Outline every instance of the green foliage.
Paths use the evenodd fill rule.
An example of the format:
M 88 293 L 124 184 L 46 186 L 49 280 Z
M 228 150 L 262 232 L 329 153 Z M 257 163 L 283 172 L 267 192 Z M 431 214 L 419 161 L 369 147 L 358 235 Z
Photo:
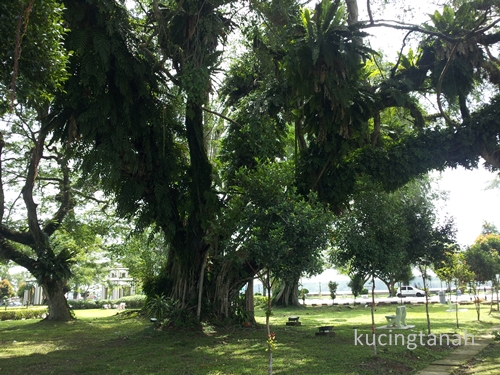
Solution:
M 156 318 L 159 325 L 166 326 L 173 326 L 179 328 L 187 328 L 195 326 L 199 324 L 190 314 L 175 301 L 171 299 L 167 298 L 163 295 L 157 295 L 153 296 L 148 296 L 145 302 L 145 310 L 150 317 Z
M 463 119 L 467 121 L 467 96 L 486 72 L 485 49 L 495 45 L 496 37 L 486 24 L 499 8 L 487 2 L 457 2 L 430 16 L 434 26 L 425 26 L 431 33 L 425 36 L 418 50 L 409 50 L 390 71 L 388 63 L 375 79 L 373 55 L 363 40 L 365 23 L 347 24 L 347 13 L 340 0 L 318 2 L 311 11 L 290 0 L 254 3 L 240 19 L 248 50 L 231 69 L 223 94 L 227 100 L 221 112 L 233 120 L 224 135 L 221 170 L 214 169 L 207 154 L 208 125 L 202 109 L 210 110 L 210 83 L 223 49 L 218 48 L 234 26 L 224 13 L 235 3 L 220 1 L 145 4 L 133 20 L 122 3 L 104 0 L 65 3 L 63 31 L 59 4 L 37 0 L 27 27 L 21 58 L 30 63 L 20 66 L 19 100 L 36 92 L 36 101 L 45 103 L 56 93 L 43 127 L 54 131 L 54 144 L 60 142 L 80 158 L 74 167 L 83 167 L 85 179 L 116 198 L 119 216 L 136 220 L 138 232 L 154 224 L 163 236 L 147 254 L 144 238 L 131 241 L 126 251 L 141 250 L 128 259 L 142 276 L 149 295 L 173 292 L 182 297 L 182 285 L 189 285 L 186 303 L 192 304 L 201 281 L 196 279 L 203 265 L 208 264 L 204 297 L 211 301 L 216 289 L 215 281 L 222 266 L 233 265 L 226 273 L 238 278 L 233 285 L 266 267 L 281 278 L 297 278 L 302 271 L 311 274 L 321 270 L 321 252 L 330 238 L 326 208 L 340 213 L 351 201 L 360 177 L 371 175 L 390 191 L 433 168 L 461 165 L 476 166 L 480 152 L 497 147 L 499 101 L 494 101 L 470 121 L 449 128 L 436 121 L 427 129 L 417 97 L 442 91 L 450 102 L 450 109 L 458 99 Z M 0 48 L 2 66 L 0 87 L 6 94 L 11 75 L 13 35 L 27 1 L 0 4 L 0 34 L 5 42 Z M 416 229 L 407 235 L 414 248 L 411 259 L 430 262 L 447 241 L 450 227 L 431 232 L 431 220 L 419 220 L 415 214 L 412 223 Z M 38 278 L 69 278 L 70 255 L 78 244 L 61 233 L 54 240 L 56 251 L 52 255 L 48 246 L 37 250 L 51 254 L 36 272 Z M 389 229 L 398 231 L 397 221 L 409 219 L 389 213 L 387 230 L 381 229 L 361 250 L 366 255 L 371 244 L 380 243 L 374 251 L 390 263 L 394 260 L 388 249 L 401 244 Z M 87 280 L 94 261 L 81 260 L 81 280 Z M 67 65 L 68 51 L 74 51 Z M 53 62 L 58 52 L 62 59 Z M 64 91 L 57 90 L 64 81 Z M 429 210 L 416 212 L 425 216 Z
M 29 309 L 24 308 L 20 309 L 9 309 L 4 311 L 0 310 L 0 321 L 7 320 L 11 320 L 34 319 L 43 319 L 48 313 L 48 309 Z
M 332 300 L 335 300 L 337 293 L 338 283 L 331 281 L 329 281 L 328 284 L 328 286 Z
M 114 259 L 119 259 L 119 262 L 129 269 L 129 274 L 140 283 L 142 283 L 141 287 L 146 287 L 148 296 L 150 293 L 149 285 L 157 278 L 163 276 L 164 267 L 167 261 L 168 247 L 164 234 L 157 232 L 150 228 L 144 232 L 129 234 L 129 226 L 127 225 L 121 228 L 117 225 L 115 228 L 117 232 L 117 237 L 122 237 L 121 241 L 111 245 L 108 249 Z M 150 295 L 160 293 L 159 290 Z
M 355 199 L 350 212 L 340 217 L 336 224 L 335 243 L 336 248 L 331 253 L 332 262 L 341 267 L 347 267 L 349 274 L 375 275 L 383 279 L 391 278 L 390 274 L 397 271 L 403 265 L 407 264 L 405 251 L 407 244 L 409 227 L 405 224 L 403 204 L 404 192 L 392 193 L 386 193 L 368 185 Z
M 84 300 L 69 300 L 68 303 L 69 304 L 71 309 L 74 310 L 91 309 L 102 308 L 104 304 L 109 303 L 113 303 L 110 301 L 104 301 Z
M 267 309 L 268 301 L 267 302 L 267 297 L 260 295 L 254 295 L 254 306 L 261 309 Z
M 495 235 L 499 235 L 500 233 L 494 224 L 486 221 L 484 221 L 482 227 L 481 235 L 488 235 L 492 234 Z
M 449 251 L 454 249 L 449 249 L 445 254 L 445 258 L 441 260 L 436 264 L 434 265 L 434 269 L 437 275 L 441 280 L 446 281 L 451 292 L 451 282 L 455 282 L 458 288 L 463 290 L 470 282 L 474 280 L 474 274 L 466 261 L 464 252 Z
M 436 86 L 440 87 L 443 93 L 452 104 L 458 97 L 464 97 L 469 94 L 480 77 L 481 67 L 485 66 L 485 56 L 483 50 L 467 35 L 469 30 L 475 28 L 485 20 L 485 11 L 477 8 L 474 2 L 466 2 L 455 8 L 446 4 L 441 14 L 438 10 L 429 15 L 435 27 L 428 26 L 430 30 L 437 31 L 455 38 L 455 42 L 441 40 L 433 37 L 428 43 L 433 45 L 436 57 L 439 62 L 433 69 L 431 78 Z M 448 64 L 446 74 L 442 76 L 443 68 Z
M 388 194 L 367 181 L 360 181 L 359 190 L 349 212 L 340 217 L 336 223 L 334 249 L 330 252 L 332 263 L 347 270 L 348 274 L 353 275 L 352 286 L 358 290 L 362 287 L 361 280 L 366 281 L 366 277 L 374 275 L 384 281 L 392 295 L 396 281 L 402 281 L 408 277 L 410 264 L 429 264 L 442 258 L 446 248 L 453 245 L 453 227 L 451 223 L 441 226 L 436 226 L 436 219 L 432 202 L 434 198 L 426 180 L 420 180 Z
M 11 284 L 8 279 L 4 279 L 0 281 L 0 299 L 7 298 L 9 298 L 15 296 L 16 294 Z
M 116 300 L 72 300 L 68 301 L 72 310 L 90 309 L 103 308 L 104 305 L 118 305 L 121 303 L 125 303 L 127 309 L 142 309 L 145 305 L 146 297 L 142 295 L 126 296 Z
M 309 292 L 310 291 L 306 288 L 302 288 L 298 291 L 299 294 L 299 298 L 302 299 L 302 300 L 305 305 L 305 300 L 306 296 Z
M 72 274 L 71 269 L 71 265 L 74 264 L 74 259 L 75 253 L 65 248 L 61 250 L 58 254 L 51 253 L 49 252 L 47 257 L 38 259 L 38 263 L 35 268 L 31 271 L 34 277 L 41 283 L 46 282 L 50 282 L 58 280 L 67 281 L 70 279 Z
M 9 267 L 8 261 L 4 263 L 1 259 L 0 261 L 0 279 L 4 279 L 10 276 Z
M 368 293 L 367 289 L 364 288 L 364 284 L 365 284 L 367 280 L 360 272 L 353 274 L 350 275 L 350 280 L 348 284 L 348 287 L 350 287 L 352 293 L 355 298 L 362 294 L 366 294 Z
M 0 70 L 0 117 L 11 107 L 11 97 L 14 93 L 11 89 L 12 80 L 15 75 L 15 102 L 26 105 L 30 108 L 43 109 L 53 98 L 54 94 L 60 90 L 68 75 L 66 68 L 67 60 L 70 54 L 64 47 L 62 42 L 66 31 L 62 18 L 63 8 L 58 1 L 50 0 L 36 0 L 31 3 L 27 0 L 19 1 L 8 0 L 0 3 L 0 32 L 3 42 L 0 47 L 0 59 L 2 63 Z M 15 50 L 16 42 L 20 47 L 20 55 L 16 55 Z M 18 66 L 15 73 L 16 58 Z
M 58 96 L 54 104 L 53 124 L 55 129 L 55 138 L 71 146 L 72 150 L 81 157 L 84 177 L 103 189 L 108 194 L 116 194 L 118 214 L 128 218 L 137 217 L 139 227 L 145 228 L 155 221 L 161 225 L 172 222 L 174 200 L 169 194 L 168 184 L 181 183 L 180 189 L 185 188 L 185 183 L 179 180 L 179 174 L 185 173 L 186 161 L 185 144 L 174 142 L 175 137 L 185 138 L 177 117 L 179 99 L 166 100 L 160 89 L 161 78 L 155 66 L 156 62 L 151 54 L 145 54 L 129 46 L 138 46 L 142 43 L 135 34 L 126 9 L 118 3 L 98 0 L 80 4 L 68 3 L 65 17 L 70 30 L 66 39 L 66 48 L 76 51 L 70 59 L 69 71 L 71 75 L 65 86 L 65 93 Z
M 269 335 L 268 333 L 267 342 L 267 351 L 273 352 L 276 348 L 277 339 L 276 338 L 276 333 L 272 332 Z
M 289 163 L 262 163 L 252 171 L 243 169 L 237 173 L 236 178 L 239 184 L 237 188 L 243 194 L 234 197 L 230 204 L 223 227 L 233 233 L 239 233 L 226 244 L 235 256 L 245 253 L 245 258 L 255 263 L 255 270 L 267 269 L 271 270 L 273 277 L 293 282 L 303 272 L 310 275 L 321 271 L 323 264 L 321 251 L 325 249 L 330 238 L 330 227 L 331 215 L 318 204 L 313 195 L 307 200 L 297 194 L 292 182 L 292 172 Z
M 160 322 L 164 320 L 167 316 L 169 309 L 169 302 L 164 295 L 155 295 L 155 296 L 147 298 L 145 304 L 146 311 L 150 317 L 156 318 Z
M 246 310 L 246 299 L 244 294 L 240 294 L 235 300 L 233 303 L 234 305 L 234 309 L 233 307 L 235 317 L 237 322 L 240 324 L 247 324 L 252 321 L 250 313 Z M 256 302 L 254 298 L 254 305 L 257 306 L 258 304 L 258 298 L 257 301 Z M 267 302 L 267 297 L 266 300 Z
M 466 264 L 474 274 L 474 280 L 477 282 L 482 282 L 491 281 L 496 279 L 496 275 L 500 273 L 500 235 L 496 234 L 481 235 L 472 246 L 465 251 L 464 256 Z
M 17 296 L 21 298 L 24 296 L 24 293 L 27 289 L 28 291 L 31 290 L 33 287 L 34 286 L 30 284 L 25 282 L 23 282 L 18 286 Z

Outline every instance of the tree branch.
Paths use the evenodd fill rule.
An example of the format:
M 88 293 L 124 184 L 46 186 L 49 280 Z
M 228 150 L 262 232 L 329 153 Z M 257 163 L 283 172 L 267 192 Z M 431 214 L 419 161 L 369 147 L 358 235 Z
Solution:
M 4 238 L 0 237 L 0 259 L 8 259 L 27 269 L 27 270 L 31 272 L 36 269 L 37 262 L 26 255 L 20 251 L 16 249 Z
M 367 0 L 367 10 L 370 21 L 370 23 L 372 23 L 373 25 L 374 19 L 373 21 L 373 16 L 371 10 L 370 0 Z
M 443 111 L 441 103 L 441 93 L 442 85 L 445 74 L 454 58 L 456 49 L 459 43 L 457 41 L 454 45 L 449 58 L 448 59 L 445 66 L 442 71 L 439 78 L 438 85 L 436 90 L 437 100 L 438 107 L 441 114 L 445 119 L 448 124 L 452 125 L 454 124 L 447 114 Z
M 59 184 L 63 183 L 63 179 L 55 178 L 44 177 L 40 177 L 39 179 L 38 177 L 38 181 L 47 181 L 61 183 Z
M 37 210 L 37 205 L 34 201 L 33 196 L 33 191 L 38 172 L 39 163 L 43 153 L 43 149 L 46 133 L 42 131 L 39 135 L 31 152 L 28 168 L 28 171 L 24 187 L 22 189 L 22 195 L 27 211 L 27 216 L 29 231 L 33 237 L 34 243 L 37 244 L 36 248 L 43 252 L 42 248 L 45 248 L 46 240 L 39 226 Z
M 219 113 L 208 109 L 204 107 L 202 107 L 203 110 L 209 113 L 213 114 L 222 118 L 234 124 L 240 128 L 242 128 L 242 125 L 241 125 L 237 122 L 236 121 L 231 119 L 226 116 L 223 115 Z
M 4 237 L 7 241 L 8 240 L 19 243 L 23 245 L 29 246 L 31 247 L 35 245 L 33 238 L 33 237 L 29 232 L 25 232 L 15 231 L 11 229 L 4 225 L 0 225 L 0 237 Z
M 109 201 L 101 200 L 90 195 L 84 193 L 77 190 L 72 190 L 73 194 L 77 195 L 84 198 L 88 200 L 91 200 L 97 203 L 107 205 L 109 204 Z
M 71 187 L 69 175 L 70 171 L 68 166 L 68 162 L 66 158 L 61 155 L 58 159 L 58 163 L 61 169 L 63 176 L 62 180 L 60 184 L 60 188 L 59 192 L 61 204 L 58 210 L 50 220 L 44 225 L 43 231 L 47 236 L 51 236 L 59 227 L 66 216 L 73 208 L 73 203 L 71 199 Z
M 4 223 L 3 222 L 4 213 L 5 207 L 4 208 L 5 198 L 3 186 L 3 174 L 2 161 L 3 147 L 5 146 L 5 142 L 3 137 L 3 133 L 0 132 L 0 224 Z
M 424 29 L 417 25 L 408 24 L 396 21 L 390 20 L 374 20 L 373 23 L 361 23 L 360 29 L 366 28 L 379 27 L 386 27 L 401 30 L 405 30 L 422 33 L 426 35 L 435 36 L 449 42 L 456 42 L 462 40 L 461 38 L 452 37 L 448 35 L 442 33 Z

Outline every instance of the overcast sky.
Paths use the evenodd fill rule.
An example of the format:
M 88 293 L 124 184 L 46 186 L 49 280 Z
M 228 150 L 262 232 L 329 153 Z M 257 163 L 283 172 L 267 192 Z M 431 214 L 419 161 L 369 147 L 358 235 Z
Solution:
M 482 168 L 470 171 L 460 168 L 458 169 L 449 169 L 441 174 L 441 179 L 435 184 L 438 188 L 449 192 L 449 198 L 445 207 L 439 210 L 440 216 L 453 216 L 457 230 L 457 241 L 461 246 L 471 245 L 475 240 L 481 231 L 483 221 L 487 221 L 494 224 L 500 230 L 500 189 L 485 189 L 494 179 L 496 175 Z M 432 176 L 439 176 L 439 173 L 433 172 Z

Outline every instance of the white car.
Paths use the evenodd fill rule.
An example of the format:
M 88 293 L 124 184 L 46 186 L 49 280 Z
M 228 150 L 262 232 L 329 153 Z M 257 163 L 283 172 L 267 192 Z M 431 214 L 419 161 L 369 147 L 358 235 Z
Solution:
M 408 297 L 412 296 L 419 297 L 424 297 L 426 293 L 426 292 L 417 288 L 410 286 L 403 286 L 400 288 L 398 288 L 397 295 L 397 297 Z

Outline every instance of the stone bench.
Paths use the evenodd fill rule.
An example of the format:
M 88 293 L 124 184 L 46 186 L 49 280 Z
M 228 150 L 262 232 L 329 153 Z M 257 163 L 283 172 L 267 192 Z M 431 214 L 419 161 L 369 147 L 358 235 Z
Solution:
M 334 326 L 320 326 L 322 327 L 318 327 L 318 332 L 315 333 L 316 336 L 326 336 L 333 337 L 335 336 L 335 332 L 333 330 Z
M 387 327 L 390 327 L 401 328 L 407 325 L 406 322 L 406 307 L 404 306 L 398 306 L 396 309 L 396 314 L 394 315 L 386 315 L 385 317 L 387 321 Z
M 300 326 L 301 324 L 301 322 L 299 322 L 299 316 L 291 316 L 288 318 L 288 322 L 285 324 L 288 326 Z

